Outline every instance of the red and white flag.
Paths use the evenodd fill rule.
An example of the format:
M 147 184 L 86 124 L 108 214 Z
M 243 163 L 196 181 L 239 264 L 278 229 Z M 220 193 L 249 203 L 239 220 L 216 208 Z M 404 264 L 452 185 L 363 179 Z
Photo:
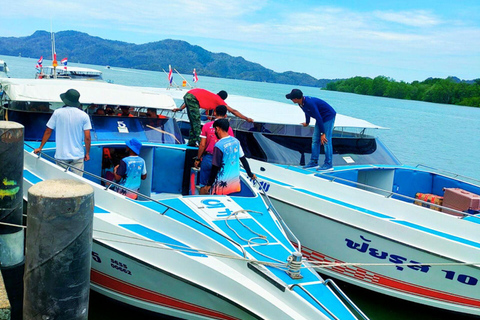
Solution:
M 43 56 L 41 56 L 39 60 L 38 60 L 36 65 L 36 69 L 38 69 L 42 68 L 43 60 Z
M 64 66 L 65 71 L 67 68 L 67 64 L 68 60 L 69 59 L 65 58 L 61 60 L 61 62 Z
M 194 83 L 198 82 L 198 78 L 195 67 L 193 70 L 193 81 Z

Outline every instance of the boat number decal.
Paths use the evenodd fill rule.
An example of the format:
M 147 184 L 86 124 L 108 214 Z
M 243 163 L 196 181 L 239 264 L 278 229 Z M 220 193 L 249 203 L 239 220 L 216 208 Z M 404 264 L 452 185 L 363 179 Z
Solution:
M 92 251 L 92 259 L 96 262 L 101 263 L 102 261 L 98 253 Z
M 121 133 L 129 133 L 129 132 L 128 128 L 124 122 L 125 121 L 117 121 L 118 127 L 118 131 Z
M 202 204 L 204 204 L 207 209 L 221 209 L 219 210 L 215 210 L 216 212 L 216 216 L 219 217 L 225 217 L 230 215 L 234 212 L 233 211 L 226 207 L 220 200 L 214 199 L 205 199 L 207 200 L 202 200 Z
M 111 267 L 127 274 L 130 275 L 132 274 L 130 270 L 129 271 L 127 265 L 118 261 L 114 259 L 111 259 Z
M 269 192 L 268 191 L 270 187 L 270 183 L 269 183 L 265 181 L 253 180 L 253 184 L 255 185 L 259 182 L 261 189 L 262 187 L 265 192 Z
M 427 265 L 422 265 L 419 261 L 410 260 L 402 256 L 390 253 L 371 247 L 372 241 L 360 235 L 360 239 L 364 241 L 360 243 L 347 238 L 345 239 L 347 247 L 353 250 L 356 250 L 361 253 L 370 255 L 375 258 L 385 260 L 388 258 L 388 261 L 396 265 L 396 270 L 403 271 L 405 266 L 413 270 L 419 271 L 427 274 L 430 270 L 431 266 Z M 454 271 L 446 270 L 442 270 L 445 274 L 445 279 L 451 280 L 455 280 L 460 283 L 473 286 L 478 284 L 478 279 L 472 276 L 464 274 L 458 274 Z M 403 263 L 410 264 L 419 264 L 417 265 L 412 265 L 402 266 Z

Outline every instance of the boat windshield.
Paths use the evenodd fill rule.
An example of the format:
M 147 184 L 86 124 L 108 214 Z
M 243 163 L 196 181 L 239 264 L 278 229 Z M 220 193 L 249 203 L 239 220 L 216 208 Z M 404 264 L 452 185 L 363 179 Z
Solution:
M 252 124 L 245 122 L 238 122 L 234 120 L 231 121 L 236 137 L 240 141 L 245 154 L 249 158 L 267 162 L 288 165 L 303 165 L 309 161 L 311 156 L 311 137 L 313 133 L 313 127 L 296 126 L 290 125 L 258 123 Z M 375 137 L 370 135 L 366 135 L 362 129 L 360 132 L 350 132 L 342 130 L 334 130 L 333 139 L 333 147 L 334 151 L 333 160 L 333 166 L 341 166 L 371 164 L 382 164 L 397 165 L 401 163 L 396 158 L 386 147 L 382 142 Z M 324 150 L 322 145 L 319 162 L 323 162 Z
M 91 135 L 93 141 L 124 141 L 128 139 L 135 138 L 143 142 L 149 142 L 169 144 L 183 144 L 184 142 L 179 128 L 175 120 L 171 118 L 157 118 L 108 116 L 92 115 L 90 117 L 92 126 Z M 46 125 L 52 114 L 51 112 L 38 112 L 14 110 L 10 109 L 7 114 L 8 120 L 20 123 L 25 127 L 24 135 L 25 141 L 41 141 Z M 49 141 L 55 141 L 55 136 L 53 133 Z

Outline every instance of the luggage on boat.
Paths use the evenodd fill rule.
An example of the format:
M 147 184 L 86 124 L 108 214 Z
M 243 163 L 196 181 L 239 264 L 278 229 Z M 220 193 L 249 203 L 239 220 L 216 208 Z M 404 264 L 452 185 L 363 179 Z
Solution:
M 417 205 L 422 206 L 433 209 L 439 211 L 440 209 L 439 207 L 430 205 L 425 203 L 424 202 L 427 202 L 441 206 L 443 202 L 443 197 L 438 195 L 433 194 L 417 193 L 415 199 L 422 200 L 413 202 Z M 420 201 L 425 201 L 423 202 L 422 202 Z
M 480 195 L 475 194 L 465 190 L 458 188 L 444 188 L 444 201 L 443 205 L 448 208 L 451 208 L 460 211 L 465 211 L 465 212 L 469 210 L 476 211 L 480 210 Z M 450 214 L 461 215 L 445 208 L 443 211 Z

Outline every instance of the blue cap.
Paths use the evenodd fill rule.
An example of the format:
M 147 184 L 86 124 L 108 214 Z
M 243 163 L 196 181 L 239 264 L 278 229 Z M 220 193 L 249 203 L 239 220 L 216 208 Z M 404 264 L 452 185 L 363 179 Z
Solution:
M 142 143 L 137 139 L 135 138 L 131 138 L 133 139 L 127 140 L 125 141 L 126 145 L 135 153 L 138 155 L 140 154 L 141 146 L 142 148 Z

